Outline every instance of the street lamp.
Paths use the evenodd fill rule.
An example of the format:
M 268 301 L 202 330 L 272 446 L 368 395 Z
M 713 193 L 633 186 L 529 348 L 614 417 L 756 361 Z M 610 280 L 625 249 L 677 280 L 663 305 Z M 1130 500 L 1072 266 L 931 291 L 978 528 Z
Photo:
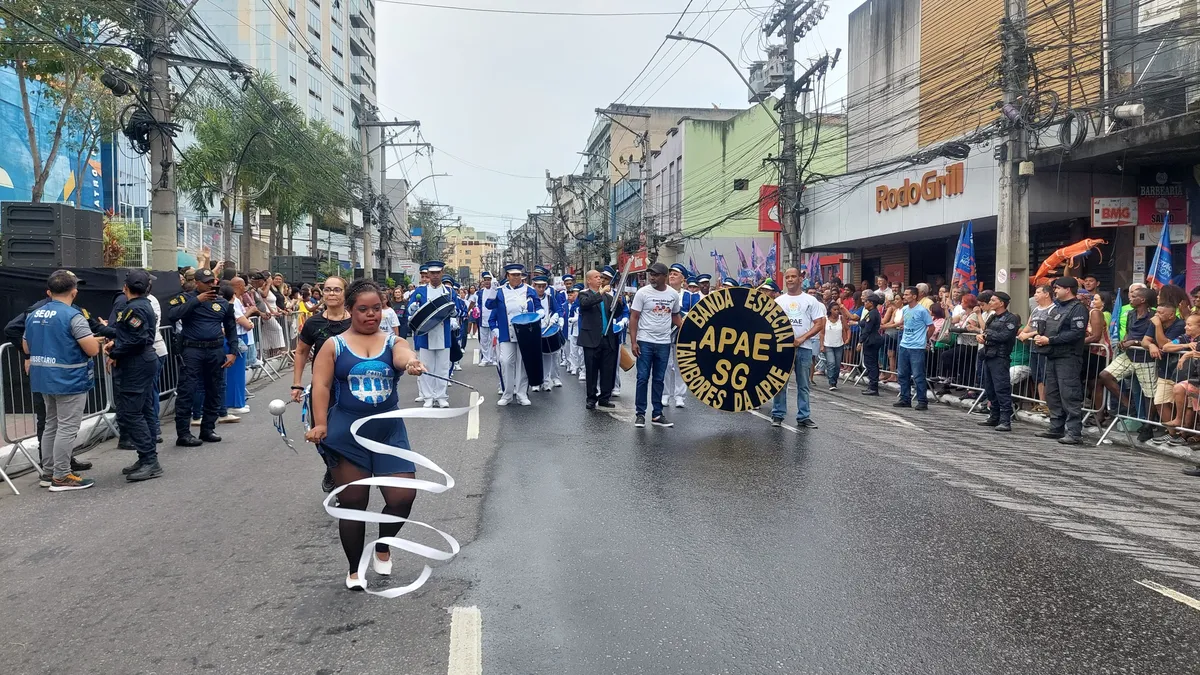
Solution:
M 664 39 L 691 42 L 704 45 L 714 50 L 724 57 L 746 86 L 749 91 L 753 91 L 754 88 L 735 63 L 725 52 L 715 45 L 707 41 L 690 37 L 680 34 L 666 35 Z M 763 101 L 759 101 L 759 105 L 763 107 L 768 113 L 768 117 L 782 133 L 782 128 L 770 110 Z

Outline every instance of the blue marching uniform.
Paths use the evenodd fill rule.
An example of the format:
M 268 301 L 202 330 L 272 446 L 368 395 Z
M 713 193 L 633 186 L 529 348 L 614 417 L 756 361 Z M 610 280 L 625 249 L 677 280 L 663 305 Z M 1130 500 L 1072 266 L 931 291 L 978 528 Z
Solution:
M 351 425 L 361 418 L 398 409 L 398 380 L 404 374 L 393 366 L 393 350 L 397 337 L 389 334 L 381 352 L 368 357 L 355 354 L 346 343 L 342 335 L 334 336 L 334 378 L 330 407 L 327 418 L 327 436 L 317 448 L 330 468 L 334 467 L 342 457 L 374 476 L 416 472 L 413 462 L 389 455 L 375 453 L 361 446 L 350 432 Z M 359 434 L 364 438 L 404 449 L 410 449 L 406 427 L 402 419 L 368 422 L 359 429 Z
M 185 405 L 176 405 L 175 417 L 177 438 L 182 439 L 190 438 L 191 406 L 186 405 L 196 391 L 202 389 L 204 397 L 204 411 L 200 428 L 202 436 L 212 434 L 225 402 L 225 382 L 224 361 L 229 349 L 235 349 L 238 342 L 233 307 L 219 295 L 209 302 L 200 302 L 196 291 L 179 294 L 171 299 L 166 310 L 166 321 L 181 323 L 180 340 L 182 366 L 179 373 L 177 401 L 184 401 Z

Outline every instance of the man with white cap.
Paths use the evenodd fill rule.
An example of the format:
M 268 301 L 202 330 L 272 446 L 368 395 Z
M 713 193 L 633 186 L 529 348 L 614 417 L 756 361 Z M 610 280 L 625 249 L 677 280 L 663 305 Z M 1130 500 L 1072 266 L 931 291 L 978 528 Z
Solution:
M 532 404 L 527 395 L 528 379 L 511 321 L 519 314 L 538 311 L 537 294 L 534 289 L 523 282 L 524 266 L 518 263 L 509 263 L 504 269 L 508 282 L 497 289 L 495 295 L 486 305 L 495 328 L 498 344 L 502 394 L 496 405 L 507 406 L 515 398 L 520 405 L 527 406 Z
M 492 287 L 493 277 L 489 271 L 484 271 L 481 275 L 480 286 L 475 295 L 474 305 L 480 309 L 479 339 L 480 347 L 480 366 L 496 365 L 497 359 L 494 348 L 494 325 L 490 319 L 490 313 L 485 309 L 487 301 L 495 298 L 495 291 Z
M 701 274 L 696 277 L 697 284 L 701 298 L 709 294 L 712 277 L 710 274 Z
M 684 408 L 687 391 L 687 386 L 682 377 L 676 357 L 675 350 L 672 345 L 668 358 L 667 370 L 665 375 L 663 392 L 661 401 L 663 406 L 667 406 L 673 397 L 676 408 Z M 667 285 L 681 297 L 681 317 L 683 299 L 688 292 L 683 288 L 688 272 L 687 268 L 678 262 L 669 267 Z
M 425 365 L 428 372 L 436 373 L 445 377 L 451 372 L 450 349 L 452 337 L 451 319 L 449 317 L 430 330 L 414 337 L 414 343 L 419 352 L 419 361 Z M 443 262 L 434 260 L 426 263 L 428 282 L 415 290 L 410 300 L 407 315 L 412 317 L 424 306 L 445 295 L 453 296 L 453 290 L 445 287 L 442 282 Z M 434 378 L 427 375 L 421 375 L 418 380 L 419 395 L 424 401 L 424 407 L 430 408 L 436 405 L 443 408 L 448 408 L 449 404 L 446 381 Z

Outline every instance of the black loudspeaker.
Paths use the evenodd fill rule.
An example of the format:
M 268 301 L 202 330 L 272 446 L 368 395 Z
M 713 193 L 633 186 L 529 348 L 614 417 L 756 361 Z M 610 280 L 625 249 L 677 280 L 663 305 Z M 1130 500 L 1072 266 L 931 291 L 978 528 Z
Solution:
M 69 204 L 43 203 L 4 202 L 0 214 L 0 228 L 6 234 L 38 235 L 59 238 L 76 238 L 76 209 Z
M 79 266 L 76 238 L 77 211 L 68 204 L 5 202 L 0 213 L 0 251 L 5 265 L 15 267 L 71 268 Z
M 103 241 L 104 219 L 102 212 L 86 210 L 77 210 L 75 218 L 76 244 L 76 265 L 80 267 L 103 267 Z

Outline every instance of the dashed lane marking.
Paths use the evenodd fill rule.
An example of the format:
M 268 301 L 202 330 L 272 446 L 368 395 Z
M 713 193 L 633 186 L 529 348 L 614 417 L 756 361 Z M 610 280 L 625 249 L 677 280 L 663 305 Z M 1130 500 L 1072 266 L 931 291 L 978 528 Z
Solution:
M 482 675 L 482 626 L 481 613 L 477 606 L 451 608 L 451 621 L 448 675 Z
M 862 415 L 867 418 L 885 422 L 897 426 L 913 429 L 918 431 L 925 432 L 924 429 L 897 414 L 881 411 L 873 410 L 869 408 L 856 408 L 840 401 L 832 400 L 827 400 L 827 402 L 837 407 Z
M 772 418 L 756 410 L 751 410 L 747 412 L 749 412 L 753 415 L 768 421 L 771 421 Z M 794 433 L 799 433 L 798 428 L 787 424 L 782 424 L 782 428 L 786 429 Z
M 1194 598 L 1152 581 L 1146 580 L 1135 580 L 1136 583 L 1192 608 L 1196 610 L 1200 610 L 1200 601 Z

